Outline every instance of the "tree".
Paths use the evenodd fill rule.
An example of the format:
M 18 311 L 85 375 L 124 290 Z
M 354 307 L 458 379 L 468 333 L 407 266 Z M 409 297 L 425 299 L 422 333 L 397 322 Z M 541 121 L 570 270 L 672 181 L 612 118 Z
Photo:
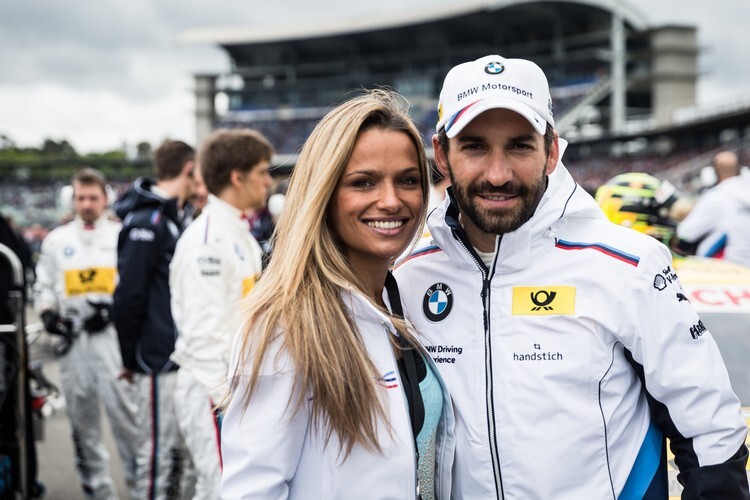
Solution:
M 146 160 L 150 159 L 152 152 L 152 145 L 148 142 L 144 141 L 137 144 L 136 149 L 136 159 L 141 160 Z

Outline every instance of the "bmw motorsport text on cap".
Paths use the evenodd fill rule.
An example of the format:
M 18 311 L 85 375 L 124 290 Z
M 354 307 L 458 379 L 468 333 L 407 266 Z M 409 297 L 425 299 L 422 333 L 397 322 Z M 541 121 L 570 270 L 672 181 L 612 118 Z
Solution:
M 507 59 L 497 55 L 489 55 L 476 60 L 458 65 L 451 69 L 445 78 L 439 101 L 437 131 L 444 127 L 449 138 L 453 138 L 472 120 L 481 113 L 490 109 L 499 108 L 512 110 L 524 116 L 534 127 L 537 132 L 544 135 L 547 123 L 554 127 L 552 104 L 547 79 L 540 67 L 531 61 L 520 59 Z

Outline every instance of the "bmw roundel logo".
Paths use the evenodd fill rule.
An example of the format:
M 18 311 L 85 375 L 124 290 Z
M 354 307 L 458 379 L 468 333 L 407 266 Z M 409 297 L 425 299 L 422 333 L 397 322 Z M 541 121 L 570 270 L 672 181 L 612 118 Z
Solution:
M 504 66 L 501 62 L 497 61 L 492 61 L 485 66 L 484 70 L 487 74 L 494 75 L 500 74 L 505 70 Z
M 74 248 L 70 246 L 68 246 L 64 248 L 63 252 L 66 257 L 68 257 L 72 256 L 75 252 Z
M 447 284 L 441 283 L 437 283 L 429 287 L 425 294 L 423 300 L 423 312 L 426 318 L 432 322 L 438 322 L 444 320 L 449 314 L 452 308 L 453 302 L 453 297 L 451 288 Z

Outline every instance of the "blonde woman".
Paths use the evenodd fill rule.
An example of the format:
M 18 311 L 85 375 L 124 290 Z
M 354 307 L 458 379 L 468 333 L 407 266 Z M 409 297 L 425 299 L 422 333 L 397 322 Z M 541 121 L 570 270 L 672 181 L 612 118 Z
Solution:
M 290 183 L 285 209 L 279 219 L 273 259 L 248 300 L 247 318 L 230 369 L 231 400 L 224 416 L 222 431 L 223 474 L 221 492 L 226 499 L 449 498 L 454 445 L 453 415 L 448 394 L 429 356 L 420 347 L 400 315 L 401 304 L 395 282 L 389 272 L 393 259 L 405 249 L 423 222 L 429 187 L 427 163 L 419 132 L 409 118 L 402 98 L 393 92 L 375 90 L 341 104 L 322 119 L 304 145 Z

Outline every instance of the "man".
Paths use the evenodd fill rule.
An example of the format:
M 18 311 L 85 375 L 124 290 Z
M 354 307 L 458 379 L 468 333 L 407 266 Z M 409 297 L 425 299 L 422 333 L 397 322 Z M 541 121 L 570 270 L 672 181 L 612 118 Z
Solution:
M 121 376 L 135 385 L 138 397 L 136 402 L 143 439 L 139 446 L 137 492 L 135 498 L 144 499 L 176 498 L 180 490 L 183 455 L 174 409 L 174 385 L 178 366 L 170 359 L 177 334 L 170 311 L 169 266 L 181 229 L 181 208 L 192 192 L 195 165 L 193 148 L 181 141 L 166 140 L 155 152 L 156 181 L 140 177 L 115 205 L 115 211 L 123 221 L 123 227 L 119 234 L 117 263 L 120 279 L 114 295 L 114 320 L 118 333 L 123 367 Z
M 197 165 L 193 172 L 193 178 L 194 182 L 192 194 L 187 201 L 184 209 L 184 213 L 182 223 L 182 227 L 185 228 L 194 220 L 198 217 L 207 203 L 208 197 L 208 192 L 202 177 L 200 167 Z
M 218 499 L 221 469 L 218 410 L 214 411 L 225 395 L 230 339 L 239 326 L 232 322 L 239 314 L 239 302 L 252 288 L 261 270 L 262 250 L 250 233 L 243 211 L 263 207 L 271 184 L 269 165 L 274 149 L 260 133 L 250 130 L 223 130 L 212 133 L 204 142 L 199 157 L 202 175 L 209 193 L 208 203 L 201 214 L 187 229 L 178 243 L 171 266 L 170 279 L 173 315 L 179 334 L 171 360 L 180 365 L 175 392 L 179 427 L 188 448 L 196 472 L 195 499 Z
M 76 172 L 72 182 L 73 194 L 74 220 L 51 231 L 43 241 L 36 270 L 37 278 L 34 287 L 37 307 L 47 332 L 61 337 L 55 348 L 59 357 L 62 387 L 67 406 L 76 456 L 76 465 L 83 490 L 97 499 L 118 498 L 110 473 L 107 452 L 103 443 L 98 400 L 103 402 L 125 470 L 125 479 L 132 495 L 134 486 L 136 442 L 135 406 L 133 388 L 118 378 L 121 365 L 116 331 L 110 320 L 112 297 L 116 285 L 117 239 L 121 224 L 109 220 L 105 211 L 107 207 L 106 184 L 104 176 L 97 170 L 86 168 Z
M 707 257 L 716 257 L 750 266 L 750 198 L 746 195 L 750 189 L 750 175 L 740 175 L 740 166 L 737 154 L 732 151 L 722 151 L 715 155 L 712 164 L 716 174 L 717 184 L 704 193 L 677 228 L 677 241 L 674 246 L 676 251 Z
M 456 498 L 556 498 L 667 498 L 665 435 L 670 438 L 687 498 L 747 498 L 745 423 L 717 346 L 683 294 L 666 247 L 654 239 L 609 222 L 590 196 L 576 184 L 560 161 L 566 143 L 556 134 L 546 76 L 533 62 L 491 55 L 455 67 L 447 74 L 440 97 L 438 134 L 433 137 L 436 164 L 452 180 L 447 199 L 428 217 L 433 244 L 416 250 L 397 270 L 407 316 L 424 339 L 453 396 L 457 417 L 454 492 Z

